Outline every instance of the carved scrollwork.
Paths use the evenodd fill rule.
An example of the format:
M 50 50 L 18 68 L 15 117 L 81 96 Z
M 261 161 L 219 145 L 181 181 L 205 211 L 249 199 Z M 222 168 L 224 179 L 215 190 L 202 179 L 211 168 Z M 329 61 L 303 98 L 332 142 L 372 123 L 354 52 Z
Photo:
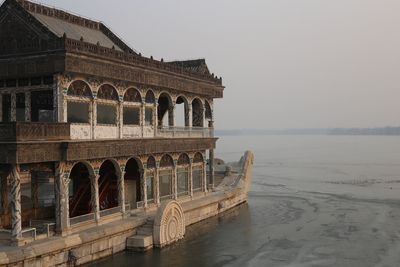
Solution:
M 169 201 L 162 204 L 155 218 L 153 232 L 153 237 L 155 246 L 160 247 L 170 244 L 179 240 L 183 238 L 185 234 L 185 225 L 184 214 L 183 210 L 181 206 L 178 202 L 174 201 Z

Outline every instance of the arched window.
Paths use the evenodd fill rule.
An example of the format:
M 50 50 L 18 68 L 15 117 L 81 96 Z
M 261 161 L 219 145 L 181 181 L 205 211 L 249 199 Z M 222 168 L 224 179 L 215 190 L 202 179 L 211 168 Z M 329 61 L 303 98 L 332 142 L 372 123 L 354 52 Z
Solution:
M 172 198 L 172 188 L 173 184 L 172 183 L 173 167 L 174 165 L 172 157 L 170 155 L 166 154 L 161 158 L 160 162 L 159 179 L 160 199 L 161 201 L 166 200 Z
M 196 153 L 193 159 L 192 175 L 193 191 L 201 191 L 202 189 L 203 178 L 204 172 L 203 174 L 204 169 L 203 162 L 203 157 L 201 153 Z
M 208 123 L 209 124 L 204 126 L 209 127 L 210 125 L 210 121 L 212 121 L 212 111 L 211 106 L 207 100 L 205 102 L 205 119 Z
M 153 156 L 150 156 L 147 161 L 146 177 L 147 199 L 147 203 L 151 203 L 154 202 L 154 197 L 155 193 L 154 188 L 154 180 L 155 172 L 156 162 Z
M 163 126 L 165 126 L 167 119 L 168 121 L 168 126 L 173 126 L 173 120 L 174 116 L 173 111 L 173 104 L 171 96 L 166 93 L 162 93 L 159 97 L 158 102 L 158 125 L 162 127 Z
M 195 98 L 192 102 L 192 114 L 193 112 L 192 119 L 192 126 L 195 127 L 204 127 L 204 120 L 203 113 L 204 110 L 202 102 L 197 98 Z
M 83 81 L 78 80 L 73 82 L 68 88 L 67 95 L 74 98 L 67 100 L 67 121 L 70 123 L 89 123 L 90 121 L 89 112 L 90 114 L 90 100 L 92 99 L 92 95 L 91 90 L 88 84 Z
M 140 125 L 141 103 L 141 96 L 139 91 L 134 88 L 129 88 L 125 93 L 124 97 L 123 118 L 123 124 L 126 125 Z
M 181 154 L 179 158 L 178 157 L 177 176 L 177 184 L 178 196 L 187 195 L 189 191 L 189 168 L 190 160 L 187 154 Z
M 99 89 L 96 97 L 100 100 L 107 100 L 110 102 L 97 102 L 97 124 L 114 125 L 117 123 L 117 104 L 119 99 L 118 94 L 115 88 L 107 84 L 103 84 Z
M 153 92 L 152 90 L 148 90 L 145 97 L 145 101 L 146 105 L 145 110 L 145 125 L 150 126 L 154 124 L 153 117 L 154 116 L 153 113 L 155 101 L 155 97 Z
M 176 122 L 176 126 L 182 126 L 189 127 L 189 108 L 187 99 L 183 96 L 179 96 L 176 100 L 175 116 L 176 116 L 175 120 Z

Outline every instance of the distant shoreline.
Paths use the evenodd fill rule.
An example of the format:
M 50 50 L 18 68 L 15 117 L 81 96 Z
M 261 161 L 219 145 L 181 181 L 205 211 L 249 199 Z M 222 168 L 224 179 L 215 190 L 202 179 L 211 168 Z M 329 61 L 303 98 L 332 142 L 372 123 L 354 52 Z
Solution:
M 295 129 L 282 129 L 278 130 L 260 129 L 240 129 L 220 130 L 216 130 L 214 134 L 221 136 L 229 136 L 252 135 L 349 135 L 372 136 L 370 135 L 379 136 L 400 136 L 400 127 L 381 127 L 379 128 L 317 128 Z

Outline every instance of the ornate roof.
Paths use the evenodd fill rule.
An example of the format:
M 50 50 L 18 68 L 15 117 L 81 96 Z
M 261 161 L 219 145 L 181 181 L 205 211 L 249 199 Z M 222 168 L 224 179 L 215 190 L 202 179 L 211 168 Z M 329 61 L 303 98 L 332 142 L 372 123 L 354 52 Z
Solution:
M 118 37 L 106 27 L 103 23 L 95 21 L 72 14 L 65 11 L 50 7 L 24 0 L 7 0 L 10 1 L 16 1 L 28 12 L 44 26 L 58 37 L 63 37 L 64 35 L 68 38 L 76 40 L 84 41 L 88 43 L 95 44 L 108 48 L 114 48 L 115 50 L 133 53 L 135 52 Z
M 173 61 L 168 63 L 175 65 L 180 66 L 188 70 L 201 73 L 204 74 L 210 74 L 210 72 L 206 63 L 205 59 L 197 59 L 193 60 L 175 61 Z

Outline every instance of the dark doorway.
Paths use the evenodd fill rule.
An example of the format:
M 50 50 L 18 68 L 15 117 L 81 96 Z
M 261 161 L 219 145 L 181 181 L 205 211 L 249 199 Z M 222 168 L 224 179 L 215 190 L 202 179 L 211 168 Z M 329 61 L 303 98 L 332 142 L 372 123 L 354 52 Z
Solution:
M 125 174 L 124 178 L 125 182 L 125 196 L 126 202 L 130 204 L 132 208 L 136 208 L 136 203 L 141 201 L 142 199 L 141 184 L 140 180 L 141 178 L 141 174 L 139 166 L 137 160 L 132 158 L 127 163 L 125 169 Z
M 70 195 L 69 199 L 70 217 L 74 217 L 82 215 L 92 213 L 91 196 L 91 182 L 89 176 L 89 172 L 86 166 L 82 163 L 77 163 L 71 171 L 70 177 L 72 185 L 70 187 Z
M 100 210 L 104 210 L 116 207 L 118 206 L 118 178 L 114 164 L 110 160 L 106 160 L 101 166 L 100 171 L 100 177 L 98 182 L 99 184 L 99 200 Z

